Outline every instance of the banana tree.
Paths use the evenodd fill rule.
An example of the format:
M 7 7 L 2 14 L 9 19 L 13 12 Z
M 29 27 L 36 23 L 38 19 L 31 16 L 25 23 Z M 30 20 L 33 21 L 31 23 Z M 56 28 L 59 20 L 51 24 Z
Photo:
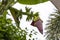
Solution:
M 35 17 L 34 19 L 35 15 L 37 18 L 39 14 L 37 13 L 39 12 L 34 13 L 31 11 L 30 13 L 31 8 L 27 8 L 26 6 L 25 10 L 26 8 L 26 12 L 21 11 L 23 10 L 18 10 L 12 7 L 12 6 L 18 2 L 25 5 L 34 5 L 48 1 L 46 0 L 1 0 L 0 5 L 0 15 L 2 15 L 4 11 L 9 10 L 10 10 L 11 13 L 16 23 L 16 25 L 17 27 L 21 29 L 20 27 L 19 27 L 20 23 L 19 19 L 22 19 L 22 15 L 27 15 L 26 21 L 27 19 L 28 21 L 33 19 L 34 21 Z
M 43 34 L 42 20 L 40 18 L 38 19 L 38 16 L 39 14 L 37 15 L 37 12 L 36 15 L 33 14 L 31 12 L 30 17 L 31 17 L 31 21 L 33 17 L 33 22 L 31 23 L 32 26 L 36 26 L 40 32 Z M 42 3 L 48 1 L 48 0 L 17 0 L 19 3 L 21 3 L 21 4 L 25 4 L 25 5 L 36 5 L 36 4 Z M 38 24 L 40 24 L 38 25 Z M 32 15 L 31 15 L 32 14 Z M 37 15 L 37 16 L 36 15 Z M 29 16 L 28 16 L 29 17 Z M 29 18 L 28 19 L 29 19 Z
M 20 28 L 19 24 L 20 25 L 20 20 L 19 19 L 22 19 L 22 15 L 27 15 L 26 21 L 33 20 L 35 23 L 31 23 L 34 24 L 34 26 L 37 26 L 38 29 L 43 34 L 43 29 L 42 29 L 42 25 L 39 25 L 38 27 L 37 23 L 41 23 L 42 24 L 42 20 L 39 18 L 39 15 L 38 12 L 34 13 L 32 11 L 30 11 L 31 10 L 31 8 L 27 8 L 26 6 L 25 9 L 26 11 L 24 12 L 22 11 L 22 9 L 18 10 L 12 7 L 15 4 L 18 2 L 25 5 L 35 5 L 40 3 L 46 2 L 47 0 L 0 0 L 0 16 L 3 16 L 4 18 L 2 18 L 2 19 L 4 19 L 4 21 L 3 20 L 1 20 L 1 18 L 0 18 L 0 24 L 1 26 L 0 26 L 0 31 L 3 31 L 3 34 L 1 32 L 0 35 L 2 34 L 2 35 L 4 35 L 4 38 L 5 40 L 10 40 L 11 39 L 11 40 L 26 40 L 26 34 L 25 34 L 26 33 L 25 30 L 24 31 Z M 8 25 L 8 28 L 5 29 L 5 24 L 7 24 L 7 23 L 4 22 L 7 21 L 7 20 L 5 20 L 6 19 L 5 11 L 6 11 L 6 13 L 8 13 L 7 10 L 10 10 L 11 13 L 16 24 L 16 27 L 14 27 L 14 25 L 13 26 L 10 26 Z M 20 35 L 20 33 L 23 34 L 24 33 L 24 35 L 23 36 Z M 1 24 L 5 23 L 4 25 L 1 25 Z M 16 30 L 16 27 L 17 27 L 18 30 Z M 4 30 L 1 30 L 1 28 L 3 29 L 4 28 Z M 11 22 L 8 20 L 9 23 L 8 24 Z M 31 37 L 31 34 L 29 35 Z M 0 36 L 0 39 L 2 36 Z M 20 32 L 21 29 L 22 31 Z M 3 22 L 1 23 L 1 21 Z M 10 38 L 8 36 L 10 36 Z M 8 35 L 11 34 L 11 35 Z M 8 38 L 8 39 L 5 39 Z M 39 28 L 39 27 L 41 27 Z M 4 34 L 4 33 L 6 33 Z M 9 33 L 7 34 L 7 33 Z M 17 37 L 17 36 L 19 36 Z M 22 37 L 24 37 L 22 38 Z M 13 39 L 13 38 L 15 38 Z M 4 15 L 3 14 L 4 14 Z M 5 15 L 5 16 L 4 15 Z M 5 18 L 5 19 L 4 19 Z M 38 20 L 38 21 L 37 21 Z M 14 28 L 14 29 L 13 29 Z M 19 28 L 20 28 L 20 29 Z M 40 29 L 41 28 L 41 29 Z M 7 29 L 8 29 L 8 30 Z M 5 31 L 4 31 L 5 30 Z M 6 30 L 7 30 L 7 31 Z M 25 33 L 24 32 L 25 32 Z M 18 33 L 19 33 L 19 34 Z M 3 40 L 3 39 L 2 39 Z M 33 40 L 34 40 L 34 39 Z

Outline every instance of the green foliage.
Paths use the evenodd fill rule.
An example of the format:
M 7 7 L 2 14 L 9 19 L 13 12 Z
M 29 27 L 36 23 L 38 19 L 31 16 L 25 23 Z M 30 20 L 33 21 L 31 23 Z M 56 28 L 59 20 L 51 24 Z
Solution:
M 32 11 L 30 11 L 31 10 L 31 8 L 27 8 L 26 6 L 25 9 L 26 9 L 26 12 L 22 12 L 21 8 L 20 10 L 17 10 L 18 9 L 12 8 L 13 5 L 18 1 L 19 3 L 21 0 L 17 0 L 15 1 L 15 0 L 9 0 L 9 1 L 8 0 L 2 0 L 2 2 L 0 6 L 1 9 L 0 9 L 0 15 L 2 15 L 4 11 L 9 9 L 16 23 L 16 26 L 19 27 L 20 21 L 19 20 L 19 18 L 22 19 L 22 15 L 27 15 L 26 21 L 32 20 L 34 16 L 38 16 L 38 12 L 36 12 L 35 14 Z M 36 1 L 37 2 L 38 1 L 39 2 L 40 0 L 39 1 L 38 0 L 36 1 L 36 0 L 33 0 L 33 1 L 31 0 L 29 2 L 31 1 L 31 3 L 33 3 L 33 1 L 35 2 Z M 25 1 L 22 0 L 22 2 L 25 2 Z M 42 0 L 42 1 L 46 1 L 46 0 Z M 27 1 L 27 0 L 26 1 Z M 26 2 L 27 3 L 27 2 Z
M 34 19 L 35 15 L 36 17 L 39 16 L 38 12 L 34 13 L 31 11 L 30 12 L 31 8 L 25 7 L 25 10 L 27 11 L 23 12 L 22 9 L 18 10 L 12 7 L 15 3 L 20 2 L 18 3 L 26 4 L 30 5 L 40 3 L 47 1 L 48 0 L 36 0 L 38 1 L 34 0 L 2 0 L 0 3 L 0 40 L 26 40 L 26 35 L 29 33 L 26 31 L 21 29 L 19 25 L 20 25 L 20 20 L 18 19 L 22 19 L 22 15 L 26 15 L 27 16 L 26 21 L 32 20 L 32 19 L 36 20 L 38 18 Z M 6 16 L 8 14 L 7 10 L 9 9 L 16 23 L 16 25 L 15 27 L 12 23 L 12 20 L 11 19 L 7 19 Z M 32 33 L 34 31 L 31 31 L 31 33 L 29 35 L 30 38 L 32 37 Z M 33 33 L 36 35 L 37 32 Z M 30 40 L 32 39 L 30 39 L 28 39 Z M 33 39 L 34 40 L 34 37 Z
M 39 19 L 39 15 L 37 11 L 34 15 L 33 20 L 36 21 Z
M 15 1 L 13 0 L 4 0 L 6 1 L 2 0 L 2 2 L 0 2 L 0 15 L 2 15 L 4 11 L 4 10 L 8 10 L 9 7 L 15 4 Z M 5 2 L 6 2 L 6 3 L 5 4 Z
M 1 16 L 0 17 L 0 40 L 26 40 L 26 33 L 27 35 L 26 31 L 18 28 L 12 24 L 12 20 L 10 19 L 6 19 L 6 12 L 3 12 L 5 13 Z
M 26 4 L 28 5 L 32 5 L 42 3 L 47 1 L 49 0 L 17 0 L 19 3 L 27 5 Z
M 36 21 L 38 17 L 37 16 L 39 16 L 38 12 L 34 13 L 31 11 L 31 8 L 25 7 L 26 12 L 23 12 L 22 9 L 18 10 L 12 7 L 9 7 L 9 9 L 16 23 L 17 24 L 21 23 L 19 21 L 19 19 L 22 19 L 22 15 L 26 15 L 27 16 L 26 21 L 32 20 L 36 15 L 37 18 L 35 19 Z
M 60 12 L 58 11 L 54 14 L 52 14 L 50 15 L 54 17 L 49 19 L 51 20 L 48 20 L 47 27 L 46 26 L 47 33 L 46 31 L 47 36 L 46 34 L 47 38 L 46 36 L 47 40 L 59 40 L 60 36 Z
M 16 25 L 19 29 L 19 24 L 20 22 L 18 16 L 19 18 L 18 14 L 19 16 L 19 11 L 18 10 L 11 7 L 9 7 L 9 9 L 16 23 Z
M 26 36 L 28 33 L 28 32 L 24 30 L 20 29 L 12 24 L 12 20 L 11 19 L 7 19 L 6 17 L 7 13 L 7 11 L 5 11 L 2 16 L 0 14 L 0 40 L 26 40 Z M 33 34 L 30 34 L 34 31 L 31 31 L 29 35 L 29 37 L 32 37 Z M 27 28 L 25 29 L 27 30 Z

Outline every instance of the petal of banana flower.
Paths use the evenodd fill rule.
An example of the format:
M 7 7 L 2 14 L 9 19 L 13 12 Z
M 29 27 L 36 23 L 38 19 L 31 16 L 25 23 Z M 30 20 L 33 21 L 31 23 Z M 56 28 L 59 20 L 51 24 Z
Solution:
M 30 24 L 33 26 L 36 26 L 41 34 L 43 34 L 43 26 L 42 25 L 43 21 L 40 19 L 36 20 L 38 21 L 34 21 Z

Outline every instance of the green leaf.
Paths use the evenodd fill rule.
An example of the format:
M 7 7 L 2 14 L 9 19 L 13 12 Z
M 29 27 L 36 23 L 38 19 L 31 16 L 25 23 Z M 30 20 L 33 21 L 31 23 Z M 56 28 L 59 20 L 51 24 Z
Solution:
M 7 19 L 7 23 L 9 23 L 10 24 L 12 20 L 11 19 Z
M 31 8 L 25 7 L 26 12 L 30 12 Z
M 2 3 L 3 2 L 0 2 L 0 6 Z
M 34 40 L 34 38 L 32 39 Z
M 19 11 L 17 9 L 10 7 L 9 9 L 16 23 L 16 26 L 19 27 L 19 22 L 20 24 L 18 17 L 17 16 Z
M 47 1 L 49 0 L 17 0 L 19 3 L 24 4 L 32 5 L 42 3 Z
M 60 32 L 60 13 L 58 11 L 55 13 L 50 15 L 52 17 L 46 22 L 48 22 L 47 25 L 47 27 L 45 29 L 47 30 L 46 35 L 47 36 L 46 39 L 49 40 L 56 40 L 54 39 L 59 40 Z M 52 18 L 53 15 L 55 17 Z
M 8 13 L 6 9 L 3 13 L 4 18 L 6 18 L 6 14 Z
M 29 34 L 29 37 L 32 37 L 32 34 Z

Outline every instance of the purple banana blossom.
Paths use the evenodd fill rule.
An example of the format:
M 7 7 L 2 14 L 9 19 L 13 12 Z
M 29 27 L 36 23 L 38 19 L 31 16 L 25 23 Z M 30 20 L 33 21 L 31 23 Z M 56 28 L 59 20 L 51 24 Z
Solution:
M 41 34 L 43 34 L 43 29 L 42 22 L 44 22 L 40 19 L 36 20 L 38 21 L 32 21 L 31 25 L 34 26 L 36 26 Z

